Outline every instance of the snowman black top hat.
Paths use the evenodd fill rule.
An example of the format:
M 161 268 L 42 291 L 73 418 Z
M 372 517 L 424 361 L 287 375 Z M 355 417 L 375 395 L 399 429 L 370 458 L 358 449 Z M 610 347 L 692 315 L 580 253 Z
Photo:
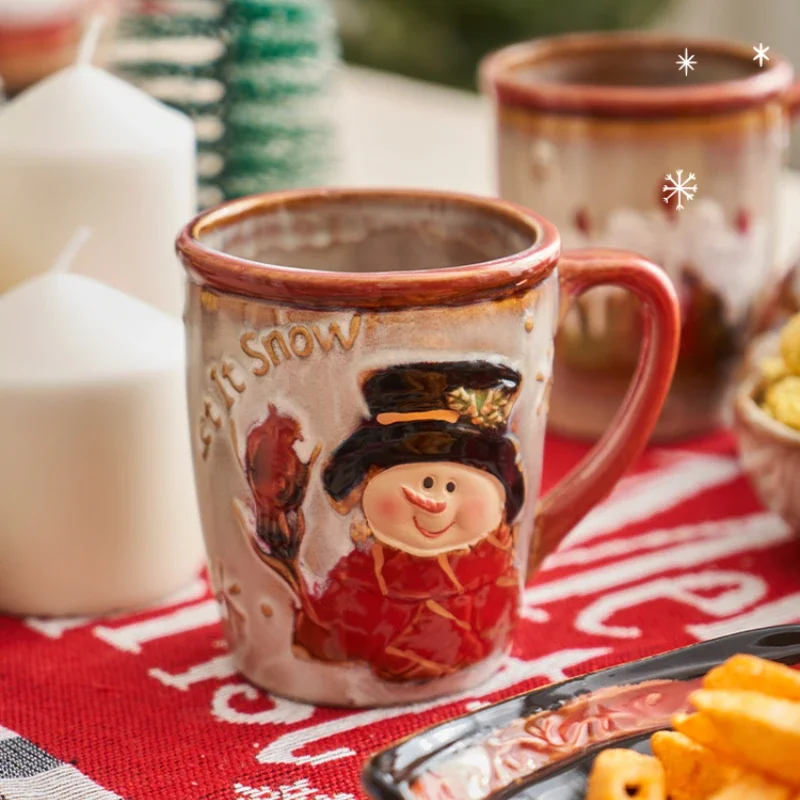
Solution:
M 361 387 L 371 415 L 333 453 L 323 472 L 323 485 L 334 501 L 341 501 L 362 483 L 372 468 L 384 469 L 406 463 L 437 461 L 452 461 L 489 472 L 503 484 L 506 492 L 506 520 L 511 523 L 520 511 L 524 498 L 524 482 L 516 444 L 507 432 L 508 419 L 521 385 L 521 375 L 511 368 L 486 361 L 462 361 L 438 363 L 417 363 L 394 366 L 371 374 Z

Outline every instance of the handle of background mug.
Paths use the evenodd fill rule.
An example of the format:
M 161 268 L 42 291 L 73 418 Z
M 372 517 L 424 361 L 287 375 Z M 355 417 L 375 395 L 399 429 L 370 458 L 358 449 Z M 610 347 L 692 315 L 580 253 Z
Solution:
M 796 121 L 800 120 L 800 79 L 796 79 L 787 90 L 786 96 L 785 100 L 789 115 L 792 119 Z
M 600 249 L 571 251 L 563 254 L 558 265 L 562 298 L 568 302 L 595 286 L 612 285 L 626 289 L 638 298 L 643 309 L 644 329 L 638 365 L 626 397 L 609 428 L 595 446 L 573 470 L 540 501 L 528 567 L 529 577 L 542 560 L 554 550 L 565 536 L 595 504 L 605 497 L 644 448 L 659 416 L 672 379 L 678 352 L 680 328 L 678 299 L 671 282 L 664 272 L 644 258 L 629 252 Z

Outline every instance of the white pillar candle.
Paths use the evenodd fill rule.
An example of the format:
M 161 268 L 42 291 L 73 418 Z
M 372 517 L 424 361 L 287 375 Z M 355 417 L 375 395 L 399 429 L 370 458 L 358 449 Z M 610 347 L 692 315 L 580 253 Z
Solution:
M 204 557 L 196 505 L 185 398 L 184 337 L 180 321 L 88 277 L 51 271 L 19 285 L 0 297 L 0 572 L 0 612 L 44 615 L 93 614 L 145 605 L 181 587 L 198 572 Z
M 118 78 L 88 63 L 78 63 L 53 75 L 23 93 L 0 110 L 0 292 L 49 268 L 60 248 L 78 226 L 89 225 L 94 233 L 78 257 L 73 271 L 104 282 L 172 314 L 180 315 L 183 299 L 183 277 L 173 250 L 176 233 L 196 211 L 196 156 L 194 126 L 188 117 L 171 109 Z

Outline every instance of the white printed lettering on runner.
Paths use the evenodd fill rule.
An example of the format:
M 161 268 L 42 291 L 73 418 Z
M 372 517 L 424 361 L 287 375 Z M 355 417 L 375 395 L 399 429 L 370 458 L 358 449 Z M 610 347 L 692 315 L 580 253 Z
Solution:
M 634 553 L 638 551 L 659 549 L 668 545 L 673 546 L 685 541 L 696 542 L 703 537 L 696 525 L 689 525 L 678 528 L 658 531 L 623 538 L 615 538 L 592 545 L 559 551 L 549 558 L 540 573 L 570 565 L 588 565 L 596 562 Z M 548 622 L 552 616 L 542 608 L 524 606 L 521 610 L 521 616 L 531 622 L 539 624 Z M 713 538 L 717 532 L 716 527 L 707 529 L 704 536 Z
M 79 617 L 47 619 L 34 617 L 24 619 L 24 624 L 31 629 L 51 639 L 59 639 L 65 632 L 86 626 L 92 622 L 94 618 L 88 617 Z
M 541 608 L 531 608 L 524 606 L 520 609 L 520 616 L 534 623 L 546 623 L 551 619 L 550 614 Z
M 193 666 L 181 673 L 176 674 L 170 673 L 158 668 L 153 668 L 148 671 L 149 675 L 165 685 L 185 692 L 193 685 L 207 680 L 224 679 L 235 675 L 237 671 L 231 656 L 227 654 L 215 657 L 207 661 Z
M 93 630 L 94 635 L 120 650 L 136 654 L 141 653 L 141 646 L 147 642 L 220 622 L 220 609 L 216 600 L 211 599 L 192 606 L 185 607 L 168 614 L 118 627 L 97 626 Z
M 355 800 L 352 794 L 339 792 L 331 796 L 310 785 L 309 779 L 301 779 L 293 784 L 280 786 L 275 790 L 267 786 L 262 786 L 258 788 L 249 787 L 237 782 L 233 787 L 235 796 L 245 798 L 249 800 L 301 800 L 306 797 L 312 797 L 316 800 Z
M 86 626 L 97 620 L 91 617 L 77 617 L 54 619 L 31 617 L 24 619 L 24 625 L 49 638 L 56 639 L 60 638 L 65 632 Z M 162 600 L 152 608 L 165 609 L 188 602 L 198 600 L 204 596 L 208 590 L 206 582 L 202 578 L 197 578 L 184 588 Z M 112 619 L 116 616 L 126 616 L 128 612 L 116 615 L 107 618 Z
M 566 679 L 564 671 L 587 661 L 611 653 L 611 648 L 584 648 L 563 650 L 531 661 L 508 658 L 501 670 L 479 688 L 456 696 L 398 708 L 382 708 L 353 713 L 306 728 L 292 731 L 276 739 L 257 754 L 256 759 L 263 764 L 307 764 L 316 765 L 356 755 L 355 750 L 345 747 L 310 755 L 298 753 L 300 749 L 313 742 L 321 741 L 328 737 L 362 728 L 400 716 L 419 714 L 435 708 L 483 697 L 508 688 L 534 677 L 543 677 L 552 682 Z M 461 712 L 457 708 L 453 712 L 453 716 Z
M 234 794 L 238 797 L 243 797 L 249 800 L 281 800 L 281 796 L 279 791 L 273 790 L 269 787 L 265 786 L 259 788 L 249 787 L 237 782 L 234 786 Z
M 316 706 L 303 704 L 266 694 L 249 684 L 237 683 L 220 687 L 215 691 L 212 701 L 212 713 L 218 720 L 235 724 L 279 724 L 288 725 L 307 720 L 316 712 Z M 242 712 L 229 706 L 230 700 L 238 696 L 252 702 L 261 699 L 273 703 L 273 708 L 255 712 Z
M 576 543 L 614 532 L 627 525 L 647 519 L 709 489 L 729 482 L 741 474 L 741 468 L 734 458 L 687 454 L 665 458 L 666 465 L 659 470 L 623 479 L 608 499 L 591 511 L 567 536 L 564 546 L 568 548 Z
M 697 573 L 658 579 L 603 596 L 581 611 L 576 618 L 575 627 L 586 634 L 624 638 L 639 638 L 643 633 L 640 628 L 608 625 L 606 621 L 619 611 L 655 600 L 670 600 L 697 608 L 707 614 L 718 618 L 732 615 L 750 607 L 764 596 L 767 590 L 766 583 L 759 577 L 742 572 L 709 570 Z M 713 597 L 701 596 L 697 591 L 718 589 L 724 587 L 731 588 Z
M 703 641 L 747 630 L 757 629 L 761 627 L 793 623 L 800 621 L 800 593 L 796 593 L 762 605 L 751 611 L 736 617 L 715 623 L 692 625 L 686 627 L 687 632 L 699 640 Z
M 597 543 L 556 552 L 547 562 L 547 569 L 562 568 L 566 566 L 587 565 L 600 561 L 630 555 L 634 553 L 674 546 L 684 541 L 696 541 L 698 536 L 695 523 L 687 526 L 671 529 L 662 529 L 629 537 L 615 538 Z M 712 530 L 709 535 L 714 535 Z
M 525 590 L 525 603 L 533 607 L 573 597 L 583 596 L 630 583 L 671 570 L 697 566 L 707 562 L 749 550 L 766 549 L 791 538 L 793 534 L 789 526 L 773 513 L 761 512 L 745 517 L 678 527 L 678 532 L 693 528 L 702 541 L 671 548 L 614 563 L 612 567 L 604 566 L 548 582 L 536 584 Z

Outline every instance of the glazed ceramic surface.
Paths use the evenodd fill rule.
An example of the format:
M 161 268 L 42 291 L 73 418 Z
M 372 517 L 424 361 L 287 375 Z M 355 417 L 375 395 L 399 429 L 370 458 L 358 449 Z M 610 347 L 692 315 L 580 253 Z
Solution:
M 798 99 L 789 65 L 776 55 L 760 69 L 747 45 L 663 39 L 640 34 L 568 36 L 509 48 L 489 58 L 483 68 L 484 88 L 496 98 L 500 195 L 538 210 L 557 224 L 565 247 L 610 246 L 637 251 L 661 266 L 673 281 L 681 298 L 682 344 L 674 385 L 654 435 L 662 439 L 709 430 L 722 422 L 732 371 L 749 334 L 753 309 L 762 294 L 780 279 L 773 269 L 778 179 L 788 145 L 790 114 Z M 570 311 L 557 343 L 552 427 L 567 433 L 593 437 L 605 429 L 620 400 L 636 360 L 640 337 L 640 313 L 632 299 L 611 288 L 587 293 Z M 668 195 L 673 180 L 686 180 L 697 189 L 691 196 Z M 697 64 L 686 76 L 675 64 L 687 45 Z
M 590 263 L 563 261 L 561 281 L 568 295 L 583 290 L 589 265 L 593 281 L 615 281 L 643 295 L 657 322 L 630 412 L 598 459 L 605 466 L 591 478 L 579 472 L 547 501 L 537 502 L 559 300 L 558 237 L 550 224 L 498 201 L 421 193 L 321 192 L 268 196 L 241 201 L 200 217 L 182 236 L 178 246 L 189 273 L 187 309 L 190 408 L 199 499 L 213 583 L 223 607 L 226 634 L 237 664 L 252 681 L 281 694 L 319 703 L 357 705 L 407 702 L 467 688 L 491 672 L 510 644 L 525 575 L 612 484 L 645 440 L 668 386 L 677 347 L 677 302 L 657 269 L 632 256 L 597 253 Z
M 516 798 L 558 800 L 583 800 L 592 760 L 603 747 L 626 747 L 649 753 L 649 738 L 655 730 L 669 727 L 671 715 L 688 709 L 688 697 L 704 674 L 736 653 L 745 653 L 792 665 L 800 664 L 800 626 L 792 625 L 744 632 L 598 672 L 524 694 L 421 732 L 375 756 L 364 768 L 363 783 L 370 795 L 381 800 L 449 800 L 455 797 L 473 800 Z
M 800 263 L 795 263 L 787 272 L 785 276 L 765 302 L 758 319 L 760 333 L 778 328 L 785 323 L 787 319 L 800 311 Z
M 92 14 L 103 14 L 104 28 L 100 49 L 93 63 L 102 63 L 115 32 L 117 11 L 116 4 L 110 0 L 68 0 L 43 4 L 20 2 L 3 3 L 0 9 L 0 74 L 3 78 L 4 96 L 11 98 L 57 71 L 74 63 L 81 37 Z

